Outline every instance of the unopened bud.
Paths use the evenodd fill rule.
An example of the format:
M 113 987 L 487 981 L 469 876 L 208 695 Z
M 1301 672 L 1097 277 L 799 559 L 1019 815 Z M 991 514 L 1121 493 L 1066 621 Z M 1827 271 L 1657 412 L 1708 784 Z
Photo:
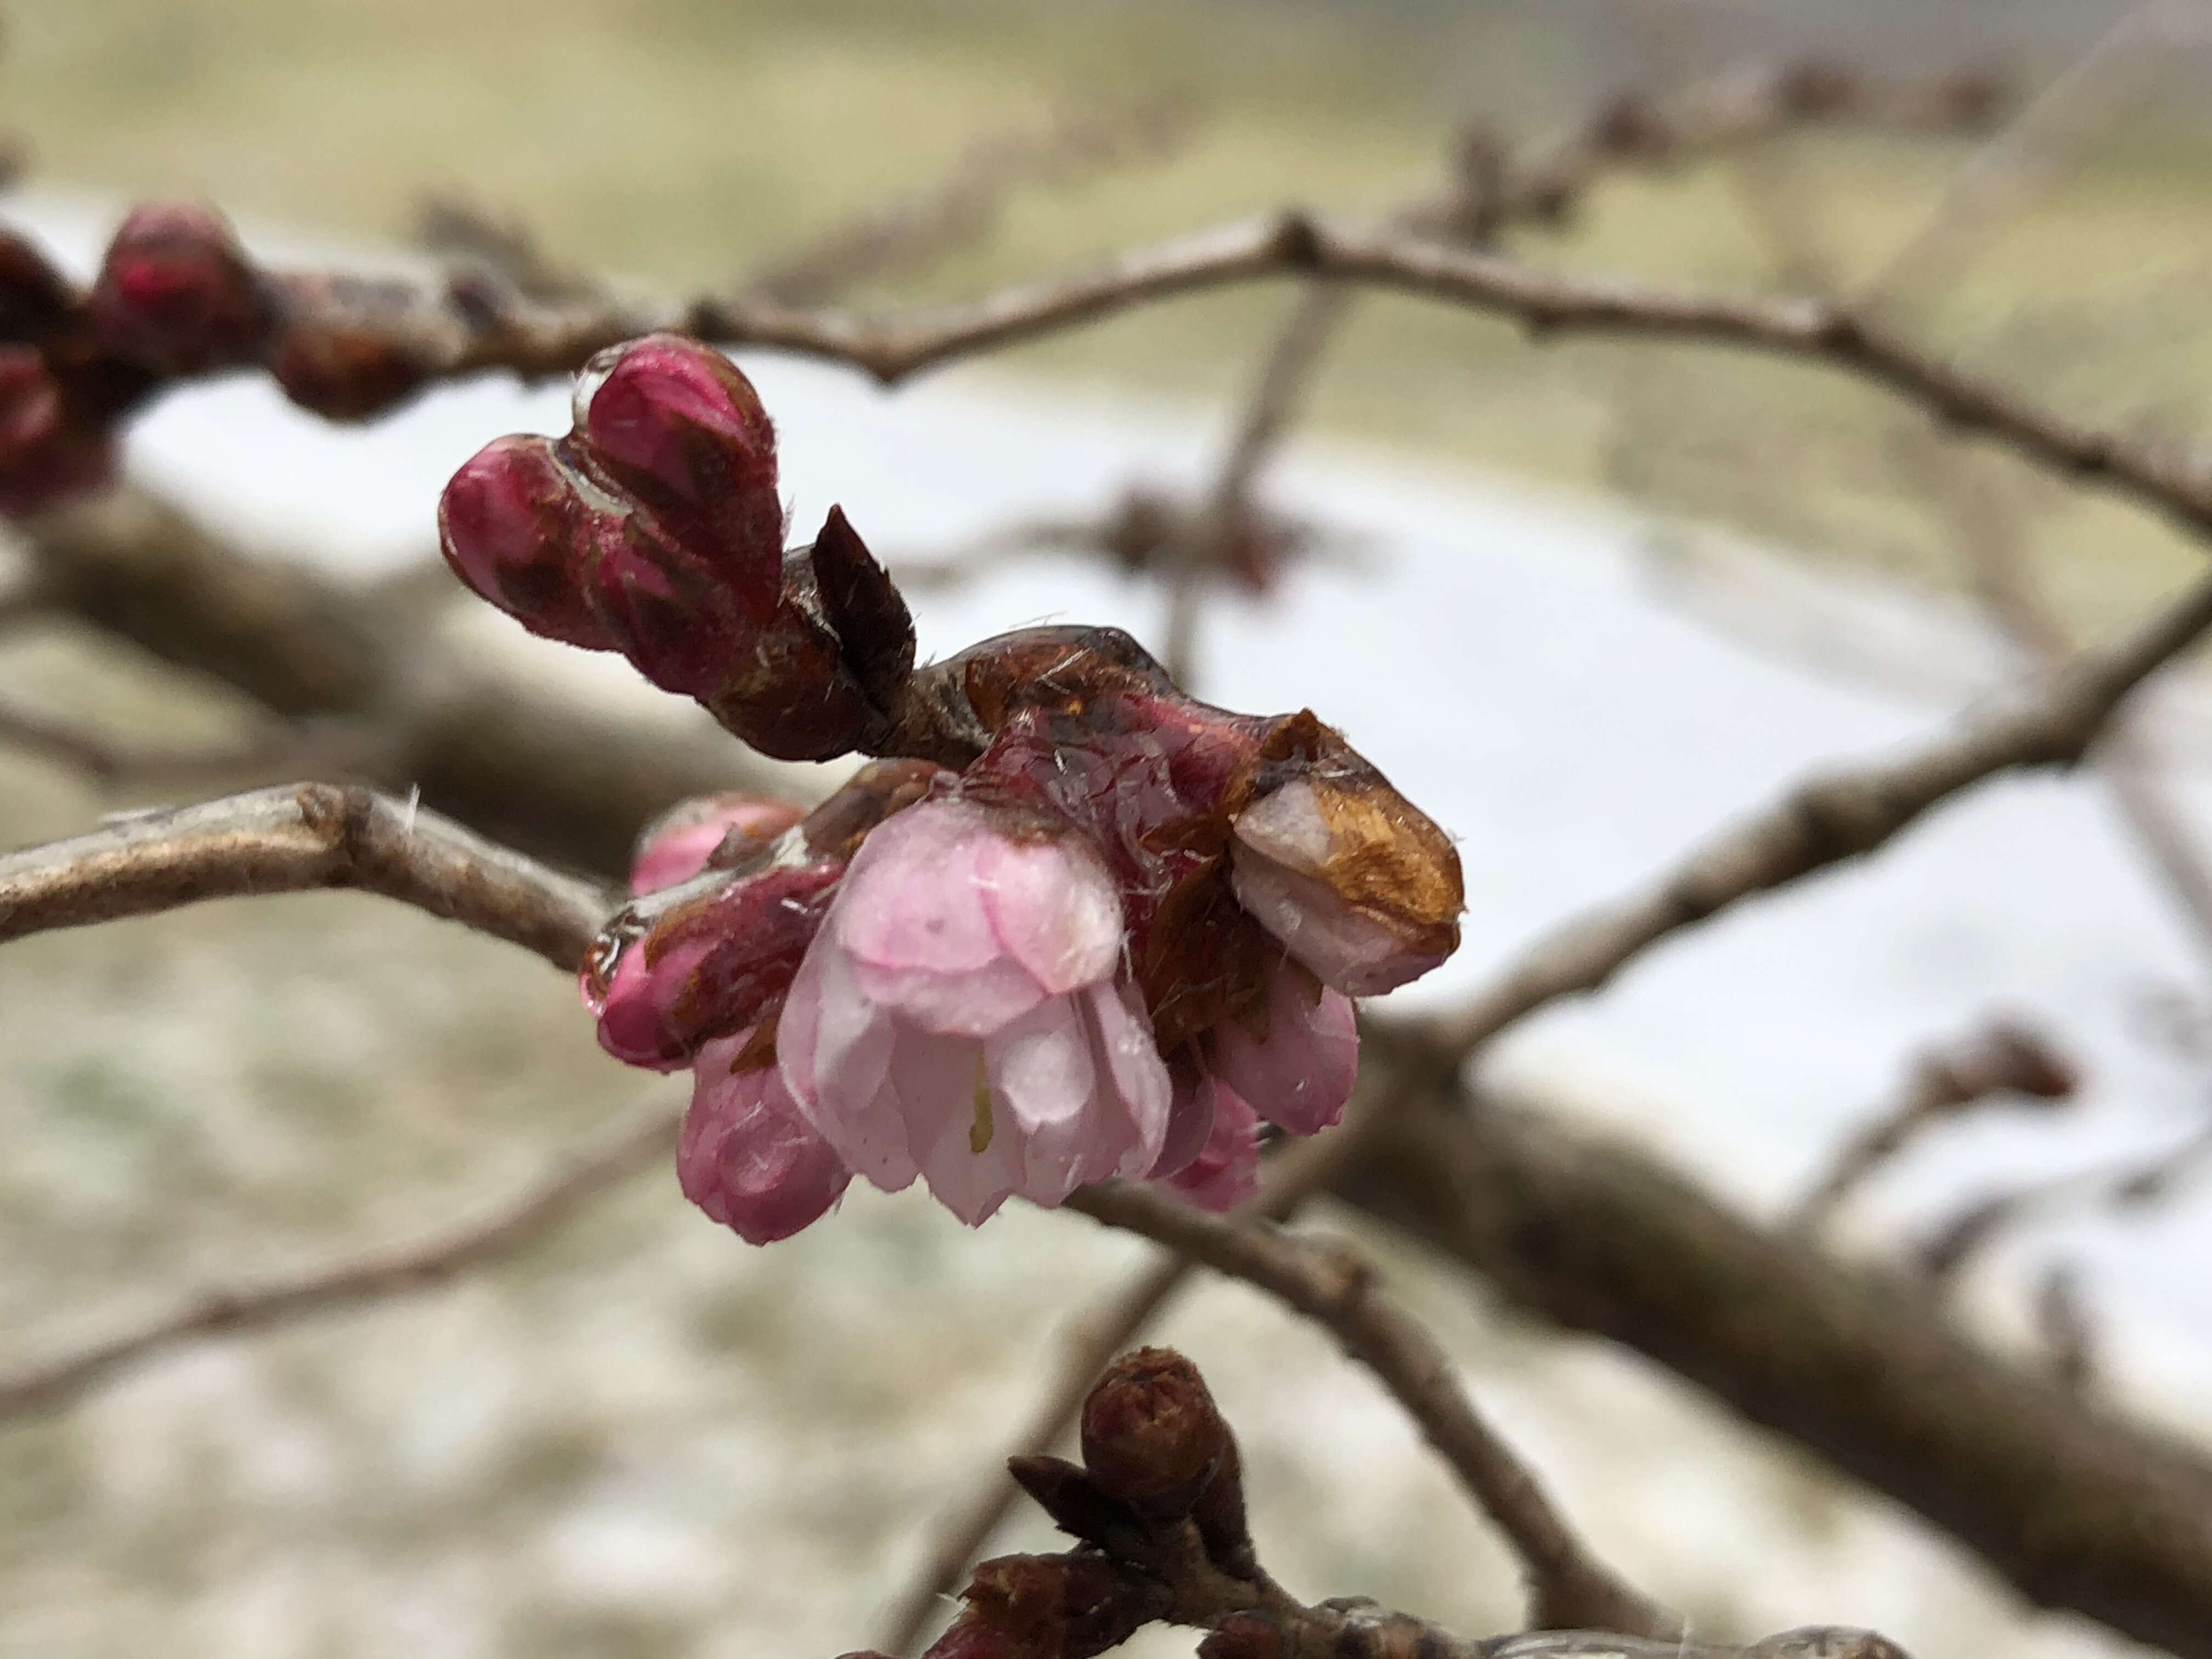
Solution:
M 448 564 L 467 586 L 541 635 L 592 649 L 616 649 L 617 641 L 585 597 L 580 577 L 582 552 L 581 509 L 574 481 L 543 437 L 511 436 L 495 441 L 471 458 L 447 483 L 439 503 L 440 545 Z
M 805 814 L 791 803 L 749 793 L 732 792 L 696 798 L 678 803 L 647 825 L 637 838 L 629 874 L 629 890 L 635 896 L 672 886 L 710 867 L 736 868 L 798 823 Z
M 1238 901 L 1291 954 L 1324 982 L 1348 996 L 1380 994 L 1429 971 L 1455 950 L 1465 892 L 1458 854 L 1446 836 L 1334 734 L 1305 714 L 1283 723 L 1292 751 L 1235 819 L 1232 879 Z
M 1147 1346 L 1124 1356 L 1109 1367 L 1086 1400 L 1080 1421 L 1084 1463 L 1101 1492 L 1130 1502 L 1151 1516 L 1188 1512 L 1233 1440 L 1194 1364 L 1173 1350 Z
M 294 404 L 334 421 L 358 421 L 384 413 L 421 390 L 434 378 L 437 366 L 403 326 L 416 296 L 408 284 L 345 276 L 275 278 L 280 320 L 268 360 L 270 373 Z
M 267 314 L 263 283 L 226 220 L 210 209 L 190 204 L 153 204 L 136 209 L 116 232 L 87 301 L 87 313 L 100 345 L 115 356 L 164 374 L 195 374 L 251 360 L 264 331 Z
M 776 605 L 781 584 L 784 530 L 772 425 L 750 384 L 726 356 L 696 340 L 659 333 L 599 353 L 579 375 L 574 395 L 574 431 L 619 487 L 668 518 L 668 527 L 726 584 L 756 623 L 765 622 Z

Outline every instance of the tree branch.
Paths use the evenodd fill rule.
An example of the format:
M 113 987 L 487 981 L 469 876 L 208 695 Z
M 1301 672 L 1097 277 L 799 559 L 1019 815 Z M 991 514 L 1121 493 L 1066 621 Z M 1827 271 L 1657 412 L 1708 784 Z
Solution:
M 664 1107 L 653 1109 L 562 1164 L 502 1205 L 469 1223 L 410 1243 L 373 1251 L 297 1276 L 203 1292 L 177 1310 L 142 1326 L 0 1376 L 0 1420 L 62 1409 L 121 1371 L 166 1351 L 207 1337 L 257 1331 L 320 1315 L 344 1310 L 443 1285 L 465 1272 L 526 1249 L 570 1219 L 581 1206 L 672 1148 L 678 1117 Z
M 308 783 L 259 791 L 201 805 L 137 814 L 94 832 L 0 856 L 0 942 L 48 929 L 90 925 L 216 898 L 340 888 L 374 891 L 525 947 L 568 971 L 580 966 L 613 902 L 592 884 L 561 876 L 438 817 L 356 787 Z
M 1551 1628 L 1593 1628 L 1668 1639 L 1681 1635 L 1680 1621 L 1622 1581 L 1594 1556 L 1550 1500 L 1536 1474 L 1481 1417 L 1460 1382 L 1449 1357 L 1417 1321 L 1381 1294 L 1374 1266 L 1342 1243 L 1319 1243 L 1266 1227 L 1210 1216 L 1171 1196 L 1118 1182 L 1079 1190 L 1067 1204 L 1105 1224 L 1139 1233 L 1225 1274 L 1255 1285 L 1328 1329 L 1350 1356 L 1370 1369 L 1407 1413 L 1515 1549 L 1528 1581 L 1531 1624 Z
M 2194 1659 L 2212 1656 L 2212 1465 L 2199 1450 L 2083 1407 L 2049 1378 L 1999 1362 L 1957 1333 L 1911 1280 L 1859 1272 L 1801 1241 L 1775 1237 L 1642 1153 L 1562 1132 L 1554 1114 L 1488 1100 L 1396 1116 L 1383 1146 L 1354 1170 L 1340 1194 L 1478 1272 L 1520 1310 L 1630 1346 L 1704 1388 L 1747 1419 L 1797 1441 L 1958 1538 L 2037 1606 L 2076 1610 L 2135 1638 Z

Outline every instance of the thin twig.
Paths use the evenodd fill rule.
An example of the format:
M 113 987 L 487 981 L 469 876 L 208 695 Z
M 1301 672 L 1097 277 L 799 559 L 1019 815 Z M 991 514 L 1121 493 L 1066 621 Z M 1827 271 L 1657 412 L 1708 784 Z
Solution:
M 1374 1266 L 1342 1243 L 1317 1243 L 1268 1227 L 1207 1216 L 1170 1195 L 1111 1182 L 1076 1193 L 1068 1204 L 1105 1224 L 1141 1234 L 1225 1274 L 1253 1284 L 1328 1328 L 1352 1358 L 1367 1366 L 1407 1412 L 1511 1545 L 1528 1580 L 1531 1624 L 1546 1627 L 1607 1630 L 1662 1639 L 1681 1635 L 1680 1621 L 1621 1580 L 1595 1556 L 1553 1504 L 1537 1475 L 1479 1414 L 1448 1355 L 1420 1323 L 1381 1293 Z
M 207 899 L 355 887 L 380 894 L 532 950 L 560 968 L 572 971 L 581 963 L 611 905 L 600 889 L 542 867 L 433 813 L 356 787 L 307 783 L 253 792 L 205 804 L 137 814 L 88 834 L 0 856 L 0 942 L 52 928 L 82 926 L 167 910 Z
M 570 1219 L 580 1208 L 666 1152 L 673 1140 L 678 1119 L 666 1107 L 656 1107 L 557 1166 L 504 1203 L 465 1224 L 410 1243 L 369 1251 L 302 1274 L 202 1292 L 178 1309 L 137 1328 L 0 1376 L 0 1420 L 61 1409 L 127 1368 L 199 1339 L 263 1330 L 400 1297 L 445 1284 L 470 1270 L 523 1251 Z
M 1731 72 L 1660 101 L 1623 96 L 1601 105 L 1564 136 L 1512 158 L 1479 129 L 1462 135 L 1447 189 L 1412 199 L 1388 216 L 1389 229 L 1464 248 L 1480 248 L 1516 223 L 1557 224 L 1572 216 L 1609 167 L 1668 173 L 1804 125 L 1850 121 L 1905 130 L 1966 131 L 1984 124 L 2001 97 L 1992 82 L 1959 74 L 1900 89 L 1872 84 L 1818 59 Z M 1303 293 L 1264 357 L 1206 498 L 1179 546 L 1162 659 L 1179 684 L 1194 685 L 1197 633 L 1206 569 L 1249 503 L 1261 470 L 1292 423 L 1328 348 L 1351 314 L 1355 291 L 1342 281 L 1320 281 Z
M 2079 761 L 2129 691 L 2212 628 L 2212 582 L 2207 580 L 2112 647 L 2083 654 L 2061 672 L 2017 684 L 1928 742 L 1895 758 L 1820 774 L 1793 787 L 1779 800 L 1712 836 L 1650 887 L 1553 927 L 1473 1001 L 1432 1023 L 1428 1040 L 1442 1055 L 1461 1060 L 1515 1020 L 1560 996 L 1595 990 L 1656 941 L 1750 896 L 1875 850 L 1936 804 L 2000 771 L 2026 766 L 2068 764 Z
M 2212 1158 L 2212 1127 L 2195 1133 L 2166 1151 L 2112 1168 L 2081 1171 L 2031 1183 L 1975 1201 L 1934 1231 L 1914 1254 L 1915 1266 L 1933 1286 L 1953 1285 L 2004 1235 L 2036 1220 L 2074 1211 L 2103 1208 L 2117 1211 L 2145 1207 L 2163 1201 Z
M 1934 1125 L 1996 1103 L 2027 1103 L 2047 1109 L 2073 1099 L 2080 1085 L 2080 1068 L 2039 1031 L 2014 1019 L 1987 1021 L 1964 1037 L 1918 1056 L 1911 1066 L 1905 1086 L 1896 1103 L 1848 1138 L 1823 1176 L 1797 1204 L 1790 1224 L 1808 1232 L 1816 1231 L 1846 1201 Z
M 740 291 L 778 303 L 819 305 L 861 283 L 896 272 L 908 274 L 984 239 L 996 226 L 1019 190 L 1059 186 L 1115 167 L 1166 159 L 1180 148 L 1191 125 L 1192 109 L 1179 98 L 1143 100 L 1124 107 L 1075 111 L 1041 126 L 988 135 L 970 143 L 937 184 L 909 197 L 866 210 L 762 264 L 739 282 Z

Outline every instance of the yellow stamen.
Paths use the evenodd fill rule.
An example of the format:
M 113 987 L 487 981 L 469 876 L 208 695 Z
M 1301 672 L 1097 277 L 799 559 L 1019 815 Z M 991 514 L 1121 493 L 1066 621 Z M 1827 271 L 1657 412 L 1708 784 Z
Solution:
M 982 1063 L 979 1059 L 974 1091 L 974 1116 L 969 1133 L 969 1144 L 972 1153 L 979 1157 L 988 1151 L 994 1133 L 994 1121 L 990 1096 L 985 1079 Z

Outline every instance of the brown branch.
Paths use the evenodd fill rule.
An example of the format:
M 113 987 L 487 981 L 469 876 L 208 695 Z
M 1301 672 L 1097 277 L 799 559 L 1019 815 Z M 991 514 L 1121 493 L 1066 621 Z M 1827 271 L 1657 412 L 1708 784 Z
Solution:
M 1662 1638 L 1680 1636 L 1680 1621 L 1622 1581 L 1595 1557 L 1552 1503 L 1534 1472 L 1489 1427 L 1462 1386 L 1449 1358 L 1423 1326 L 1381 1293 L 1374 1266 L 1341 1243 L 1319 1243 L 1274 1230 L 1210 1216 L 1161 1193 L 1114 1182 L 1078 1192 L 1068 1205 L 1110 1226 L 1139 1233 L 1228 1276 L 1250 1282 L 1328 1329 L 1351 1357 L 1369 1368 L 1410 1415 L 1471 1495 L 1510 1542 L 1528 1579 L 1531 1623 L 1552 1628 L 1592 1628 Z
M 2070 1396 L 2082 1399 L 2096 1386 L 2097 1324 L 2081 1288 L 2077 1273 L 2064 1265 L 2051 1267 L 2044 1276 L 2035 1299 L 2036 1330 L 2044 1349 L 2043 1358 L 2053 1380 Z
M 216 898 L 344 887 L 376 892 L 531 950 L 561 969 L 573 970 L 580 964 L 612 902 L 593 885 L 556 874 L 431 813 L 355 787 L 309 783 L 260 791 L 198 805 L 136 814 L 89 834 L 0 855 L 0 942 L 49 929 L 94 924 Z
M 675 1138 L 676 1116 L 658 1107 L 564 1162 L 501 1205 L 461 1225 L 404 1244 L 378 1249 L 300 1275 L 202 1292 L 175 1310 L 138 1327 L 0 1376 L 0 1420 L 63 1409 L 118 1374 L 162 1352 L 210 1337 L 256 1332 L 330 1313 L 344 1311 L 443 1285 L 466 1272 L 525 1250 L 569 1220 L 580 1207 L 669 1150 Z
M 1699 1385 L 1750 1421 L 1789 1437 L 1954 1536 L 2037 1606 L 2078 1611 L 2136 1639 L 2197 1659 L 2212 1656 L 2212 1464 L 2201 1451 L 2077 1403 L 2046 1376 L 2000 1362 L 1949 1326 L 1939 1308 L 1911 1281 L 1853 1268 L 1802 1241 L 1775 1236 L 1641 1152 L 1564 1132 L 1559 1109 L 1539 1101 L 1534 1112 L 1487 1098 L 1478 1106 L 1405 1113 L 1339 1193 L 1473 1269 L 1520 1311 L 1627 1346 Z
M 2129 691 L 2212 628 L 2212 582 L 2208 580 L 2112 647 L 2082 655 L 2057 674 L 2022 684 L 1929 742 L 1895 758 L 1825 773 L 1795 786 L 1778 802 L 1715 834 L 1650 888 L 1552 929 L 1469 1004 L 1433 1023 L 1430 1040 L 1443 1054 L 1460 1059 L 1525 1014 L 1561 996 L 1595 990 L 1652 944 L 1746 898 L 1875 850 L 1938 803 L 2003 769 L 2078 762 Z

